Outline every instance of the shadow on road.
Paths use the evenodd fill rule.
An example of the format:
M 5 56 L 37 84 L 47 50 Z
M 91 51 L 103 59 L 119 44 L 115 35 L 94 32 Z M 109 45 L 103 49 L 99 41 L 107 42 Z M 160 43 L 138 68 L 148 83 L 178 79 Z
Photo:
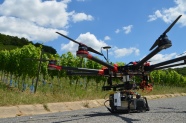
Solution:
M 181 109 L 177 109 L 172 107 L 158 107 L 155 109 L 153 109 L 151 113 L 186 113 L 186 111 L 181 111 Z
M 117 117 L 121 119 L 125 122 L 129 123 L 133 123 L 135 121 L 142 121 L 139 119 L 135 119 L 124 117 L 123 114 L 113 114 L 109 112 L 107 113 L 106 113 L 95 112 L 91 113 L 83 115 L 75 115 L 71 117 L 72 119 L 68 120 L 70 119 L 54 122 L 52 123 L 59 123 L 71 121 L 83 119 L 90 118 L 91 121 L 91 118 L 95 118 L 96 117 L 100 118 L 104 116 L 109 116 L 114 117 L 112 116 Z

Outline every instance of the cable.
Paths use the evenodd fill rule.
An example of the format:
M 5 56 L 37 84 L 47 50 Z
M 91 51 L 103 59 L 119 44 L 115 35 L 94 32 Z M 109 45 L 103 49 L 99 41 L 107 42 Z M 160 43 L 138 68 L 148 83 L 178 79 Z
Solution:
M 106 102 L 110 101 L 111 100 L 106 100 L 104 103 L 104 105 L 107 109 L 109 111 L 112 113 L 115 113 L 111 110 L 112 109 L 106 106 Z

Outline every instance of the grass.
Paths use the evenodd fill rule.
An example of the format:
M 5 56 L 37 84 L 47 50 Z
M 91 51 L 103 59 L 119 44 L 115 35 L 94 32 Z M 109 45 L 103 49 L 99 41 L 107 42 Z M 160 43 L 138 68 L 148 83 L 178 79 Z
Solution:
M 83 100 L 102 99 L 103 99 L 108 92 L 102 91 L 101 90 L 101 84 L 100 84 L 98 89 L 92 84 L 86 89 L 82 86 L 75 86 L 75 84 L 71 85 L 65 82 L 64 82 L 62 87 L 58 85 L 55 86 L 54 83 L 52 88 L 48 86 L 38 86 L 38 89 L 36 93 L 31 93 L 29 89 L 23 92 L 19 91 L 18 88 L 13 88 L 8 86 L 1 82 L 0 83 L 0 106 L 20 105 L 21 104 L 43 104 L 44 108 L 48 111 L 48 106 L 46 105 L 47 103 L 58 102 L 67 102 Z M 186 93 L 186 88 L 184 87 L 165 86 L 155 85 L 153 91 L 149 93 L 141 92 L 143 91 L 137 91 L 142 95 L 152 95 L 167 94 L 182 93 Z M 88 107 L 88 104 L 85 103 L 85 107 Z
M 143 95 L 154 95 L 167 94 L 171 94 L 182 93 L 186 93 L 186 87 L 182 87 L 170 86 L 154 85 L 153 87 L 153 91 L 149 92 L 151 93 L 147 93 L 140 91 L 138 92 L 141 93 Z
M 43 104 L 43 106 L 46 111 L 50 111 L 50 109 L 49 109 L 47 104 Z
M 18 88 L 11 88 L 5 85 L 4 83 L 0 82 L 0 105 L 1 106 L 17 105 L 24 104 L 42 104 L 44 105 L 48 103 L 55 102 L 69 102 L 74 101 L 85 100 L 100 99 L 104 97 L 104 95 L 108 92 L 105 92 L 101 91 L 101 89 L 97 91 L 93 87 L 89 88 L 86 90 L 82 87 L 76 87 L 76 90 L 74 85 L 69 86 L 65 86 L 62 88 L 61 88 L 58 86 L 54 86 L 51 88 L 47 87 L 43 87 L 39 86 L 37 91 L 35 94 L 30 92 L 30 90 L 29 89 L 23 92 L 18 90 Z

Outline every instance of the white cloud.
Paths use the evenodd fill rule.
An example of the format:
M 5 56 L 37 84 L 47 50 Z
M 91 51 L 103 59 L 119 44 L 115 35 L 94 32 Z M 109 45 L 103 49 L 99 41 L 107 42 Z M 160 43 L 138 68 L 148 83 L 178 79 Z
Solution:
M 173 59 L 183 56 L 185 56 L 185 52 L 186 53 L 185 51 L 183 54 L 178 55 L 177 53 L 165 54 L 158 54 L 151 58 L 150 60 L 152 65 L 155 64 L 159 63 Z M 184 60 L 182 60 L 177 62 L 176 62 L 165 65 L 164 66 L 174 65 L 175 64 L 179 64 L 184 62 Z M 172 68 L 185 67 L 186 65 L 179 65 L 181 66 L 170 67 Z
M 0 33 L 1 33 L 14 36 L 23 37 L 27 38 L 28 40 L 35 41 L 51 41 L 57 38 L 59 35 L 55 34 L 55 31 L 63 32 L 63 34 L 67 34 L 67 32 L 63 30 L 67 28 L 68 28 L 71 17 L 75 17 L 74 22 L 85 21 L 89 21 L 93 19 L 94 18 L 90 15 L 86 15 L 85 13 L 78 13 L 74 11 L 70 12 L 67 11 L 68 4 L 72 1 L 70 0 L 63 0 L 59 1 L 55 0 L 48 1 L 36 0 L 3 0 L 5 1 L 1 4 L 0 5 Z
M 169 60 L 175 58 L 177 54 L 176 53 L 172 53 L 170 54 L 157 54 L 150 59 L 152 65 L 153 64 L 160 63 L 161 62 Z
M 153 15 L 149 15 L 149 20 L 147 21 L 153 21 L 159 18 L 163 19 L 163 21 L 167 23 L 171 23 L 173 21 L 180 15 L 182 15 L 182 16 L 178 22 L 179 24 L 180 22 L 182 26 L 186 26 L 186 7 L 185 7 L 186 5 L 186 1 L 184 0 L 174 0 L 174 1 L 176 5 L 176 6 L 165 9 L 160 10 L 156 10 L 154 14 Z
M 108 36 L 106 36 L 105 35 L 104 40 L 110 40 L 112 39 Z
M 107 44 L 103 41 L 102 40 L 98 40 L 95 36 L 96 35 L 94 35 L 89 32 L 88 32 L 84 34 L 80 34 L 78 38 L 76 39 L 75 40 L 84 44 L 98 51 L 99 53 L 101 49 L 101 47 L 108 46 L 108 44 Z M 139 55 L 140 51 L 140 50 L 134 47 L 126 48 L 119 48 L 115 46 L 110 46 L 113 47 L 109 50 L 109 54 L 115 57 L 115 58 L 119 58 L 127 56 L 133 54 L 137 56 Z M 66 44 L 62 44 L 61 46 L 61 50 L 64 51 L 71 51 L 74 55 L 78 49 L 78 44 L 75 43 L 71 41 L 70 42 Z
M 123 29 L 125 34 L 126 34 L 130 33 L 133 27 L 133 25 L 127 25 L 129 26 L 125 26 L 121 28 Z M 120 29 L 116 29 L 115 32 L 116 33 L 120 33 L 122 31 Z
M 125 34 L 126 34 L 130 33 L 132 28 L 133 28 L 133 25 L 130 25 L 123 27 L 124 32 L 125 30 Z
M 139 54 L 140 50 L 134 47 L 126 48 L 122 48 L 120 49 L 116 47 L 112 49 L 114 50 L 112 54 L 115 55 L 113 56 L 117 58 L 122 57 L 133 54 L 134 53 L 137 57 Z
M 186 55 L 186 51 L 185 51 L 182 53 L 177 55 L 177 57 L 185 56 Z
M 43 2 L 40 0 L 5 0 L 3 4 L 1 5 L 0 6 L 0 14 L 5 16 L 12 17 L 20 18 L 31 22 L 35 23 L 40 26 L 55 27 L 65 27 L 68 23 L 68 12 L 66 11 L 67 7 L 67 5 L 70 1 L 71 0 L 61 1 L 60 2 L 54 1 L 47 1 Z
M 32 41 L 41 41 L 45 42 L 46 41 L 50 41 L 55 39 L 59 36 L 56 34 L 55 33 L 56 31 L 63 32 L 63 34 L 68 34 L 65 31 L 51 28 L 46 28 L 38 26 L 35 24 L 31 22 L 21 19 L 20 19 L 13 17 L 7 17 L 4 16 L 0 17 L 0 32 L 3 34 L 15 36 L 18 36 L 19 38 L 24 37 L 29 40 Z
M 96 35 L 94 35 L 89 32 L 88 32 L 84 34 L 80 34 L 78 38 L 75 40 L 82 43 L 98 51 L 99 53 L 101 49 L 101 47 L 106 46 L 108 45 L 103 41 L 99 40 L 94 36 Z M 74 55 L 78 49 L 78 45 L 75 43 L 71 41 L 70 42 L 66 44 L 62 44 L 61 46 L 61 50 L 66 51 L 71 51 Z
M 72 17 L 73 22 L 76 22 L 74 23 L 85 20 L 90 21 L 92 21 L 94 19 L 91 15 L 87 15 L 84 13 L 77 13 L 73 12 Z
M 161 18 L 162 16 L 161 12 L 159 11 L 161 10 L 157 10 L 154 15 L 149 15 L 149 20 L 147 21 L 153 21 L 157 19 L 157 18 Z
M 119 33 L 121 31 L 118 29 L 116 29 L 115 33 Z

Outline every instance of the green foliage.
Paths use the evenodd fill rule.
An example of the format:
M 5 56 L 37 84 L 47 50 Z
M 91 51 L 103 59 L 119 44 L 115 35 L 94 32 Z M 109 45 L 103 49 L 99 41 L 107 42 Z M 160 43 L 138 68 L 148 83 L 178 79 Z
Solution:
M 39 46 L 37 47 L 32 44 L 28 44 L 23 46 L 24 47 L 14 49 L 10 51 L 6 50 L 0 51 L 0 65 L 1 63 L 0 72 L 1 81 L 0 84 L 0 90 L 3 95 L 0 96 L 2 100 L 1 105 L 5 105 L 11 98 L 15 98 L 8 104 L 18 104 L 41 103 L 51 102 L 68 101 L 72 101 L 84 99 L 88 99 L 103 98 L 106 92 L 102 92 L 101 88 L 104 82 L 106 82 L 106 78 L 102 76 L 67 76 L 65 71 L 63 69 L 59 71 L 55 70 L 48 70 L 47 68 L 48 62 L 41 62 L 41 70 L 39 76 L 38 90 L 36 95 L 34 96 L 29 93 L 33 93 L 33 89 L 30 88 L 35 84 L 38 71 L 38 66 L 39 62 L 35 59 L 39 59 L 41 54 L 41 47 Z M 97 69 L 101 70 L 103 66 L 94 61 L 88 60 L 83 59 L 75 56 L 70 52 L 63 54 L 60 56 L 57 54 L 49 54 L 44 52 L 43 59 L 50 59 L 58 61 L 58 65 L 63 66 L 80 67 L 93 69 Z M 159 70 L 151 72 L 151 76 L 155 86 L 169 86 L 186 87 L 186 78 L 174 70 Z M 122 62 L 117 62 L 118 66 L 122 66 L 125 64 Z M 140 81 L 141 77 L 136 77 L 135 80 Z M 33 60 L 29 60 L 25 58 L 34 58 Z M 119 80 L 114 80 L 115 83 Z
M 126 64 L 123 62 L 117 62 L 115 63 L 119 66 L 124 66 Z
M 163 85 L 178 86 L 186 86 L 185 82 L 184 77 L 176 72 L 175 70 L 170 69 L 168 70 L 157 70 L 150 73 L 152 74 L 150 74 L 155 84 L 159 85 Z
M 0 33 L 0 50 L 12 50 L 18 48 L 20 48 L 26 45 L 31 44 L 37 47 L 41 47 L 39 46 L 42 44 L 38 43 L 35 44 L 30 41 L 26 40 L 28 39 L 22 38 L 18 38 L 17 36 L 13 36 L 5 35 Z M 49 46 L 47 46 L 43 45 L 43 48 L 44 52 L 52 54 L 56 54 L 57 52 L 55 49 Z

